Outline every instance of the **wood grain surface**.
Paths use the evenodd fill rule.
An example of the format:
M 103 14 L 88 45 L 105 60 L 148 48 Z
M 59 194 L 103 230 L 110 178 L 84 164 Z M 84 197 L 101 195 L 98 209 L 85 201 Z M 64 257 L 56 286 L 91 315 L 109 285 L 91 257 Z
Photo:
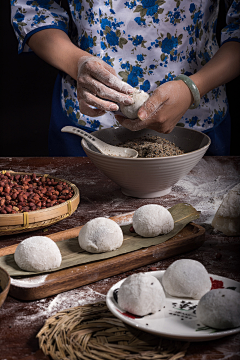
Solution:
M 83 225 L 79 226 L 69 229 L 54 233 L 49 235 L 45 235 L 45 236 L 50 238 L 54 241 L 56 242 L 66 240 L 72 238 L 77 237 Z M 109 218 L 115 221 L 119 224 L 121 224 L 123 220 L 126 221 L 131 221 L 132 215 L 133 217 L 133 212 L 130 213 L 117 216 L 111 217 Z M 2 256 L 14 253 L 18 245 L 19 244 L 15 244 L 10 246 L 0 249 L 0 256 Z
M 228 190 L 239 182 L 240 166 L 240 157 L 217 157 L 205 156 L 185 178 L 174 186 L 170 194 L 157 199 L 140 199 L 128 197 L 121 193 L 120 188 L 105 176 L 92 164 L 88 158 L 53 158 L 47 157 L 37 158 L 0 158 L 0 169 L 10 169 L 17 171 L 45 173 L 68 180 L 76 185 L 81 193 L 81 201 L 77 210 L 69 217 L 43 230 L 35 230 L 27 235 L 61 236 L 64 240 L 65 230 L 77 228 L 92 219 L 99 216 L 110 217 L 131 212 L 144 205 L 154 203 L 169 208 L 180 202 L 188 203 L 201 212 L 200 218 L 195 222 L 205 228 L 205 240 L 201 246 L 197 248 L 198 237 L 191 239 L 194 249 L 174 255 L 159 261 L 155 258 L 150 264 L 127 271 L 127 267 L 122 273 L 112 276 L 107 272 L 107 278 L 96 281 L 97 275 L 89 270 L 88 275 L 92 282 L 86 285 L 65 292 L 50 296 L 45 295 L 43 299 L 31 301 L 22 301 L 9 295 L 0 309 L 0 360 L 50 360 L 50 356 L 45 356 L 40 349 L 36 335 L 49 317 L 57 312 L 71 307 L 103 301 L 110 288 L 117 282 L 134 273 L 158 270 L 164 270 L 178 259 L 192 259 L 201 262 L 209 273 L 240 281 L 239 261 L 240 255 L 240 237 L 228 237 L 219 232 L 212 231 L 210 224 L 211 219 L 222 197 Z M 206 360 L 227 359 L 235 360 L 240 359 L 240 333 L 232 336 L 228 336 L 218 340 L 200 343 L 192 342 L 183 360 Z M 18 244 L 26 238 L 26 234 L 2 235 L 0 241 L 0 249 L 4 249 Z M 36 279 L 36 285 L 43 285 L 44 276 Z M 164 256 L 164 244 L 162 244 L 161 255 Z M 29 286 L 33 287 L 29 281 L 25 287 Z M 115 264 L 117 272 L 119 264 Z M 23 284 L 21 291 L 24 291 Z

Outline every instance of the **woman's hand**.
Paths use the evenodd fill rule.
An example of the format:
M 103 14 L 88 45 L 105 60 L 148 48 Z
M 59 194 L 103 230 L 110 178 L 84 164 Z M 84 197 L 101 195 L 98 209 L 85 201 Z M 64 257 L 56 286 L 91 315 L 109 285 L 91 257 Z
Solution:
M 114 115 L 121 125 L 133 131 L 137 131 L 146 128 L 152 129 L 162 133 L 170 133 L 193 102 L 193 97 L 187 85 L 181 80 L 165 83 L 157 88 L 150 97 L 138 111 L 138 119 L 131 120 L 119 115 Z
M 132 87 L 118 78 L 115 71 L 112 67 L 102 60 L 90 55 L 81 57 L 78 63 L 77 90 L 77 94 L 80 110 L 83 114 L 94 117 L 103 115 L 107 111 L 117 111 L 119 108 L 116 103 L 121 103 L 129 106 L 133 101 L 129 95 L 135 90 Z

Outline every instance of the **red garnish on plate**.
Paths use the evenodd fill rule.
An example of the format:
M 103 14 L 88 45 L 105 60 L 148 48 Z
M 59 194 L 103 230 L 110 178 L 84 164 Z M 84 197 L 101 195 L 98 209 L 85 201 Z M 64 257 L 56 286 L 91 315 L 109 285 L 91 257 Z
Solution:
M 142 316 L 133 315 L 133 314 L 126 312 L 121 312 L 121 311 L 117 309 L 118 312 L 122 314 L 122 315 L 133 319 L 137 318 L 141 318 Z
M 223 281 L 216 280 L 210 277 L 210 279 L 212 283 L 211 291 L 213 289 L 219 289 L 224 288 L 223 283 Z
M 135 231 L 132 225 L 129 229 L 129 230 L 131 233 L 135 233 Z

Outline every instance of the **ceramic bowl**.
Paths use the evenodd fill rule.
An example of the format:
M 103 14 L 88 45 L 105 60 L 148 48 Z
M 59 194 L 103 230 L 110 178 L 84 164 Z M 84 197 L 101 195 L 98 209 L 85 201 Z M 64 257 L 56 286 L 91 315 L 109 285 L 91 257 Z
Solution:
M 10 285 L 10 277 L 6 271 L 2 268 L 0 268 L 0 307 L 1 307 L 5 300 L 9 291 Z
M 184 154 L 173 156 L 153 158 L 126 158 L 114 157 L 101 154 L 95 147 L 83 139 L 81 143 L 87 155 L 99 170 L 103 172 L 106 176 L 119 185 L 123 194 L 134 197 L 141 198 L 153 198 L 163 196 L 167 194 L 171 191 L 171 187 L 190 172 L 195 165 L 199 162 L 207 150 L 211 142 L 209 137 L 203 133 L 189 129 L 176 126 L 170 134 L 161 134 L 153 130 L 145 129 L 135 132 L 122 127 L 117 128 L 108 128 L 93 132 L 93 135 L 111 145 L 116 145 L 127 140 L 133 139 L 147 135 L 156 135 L 175 143 L 175 145 L 184 151 Z

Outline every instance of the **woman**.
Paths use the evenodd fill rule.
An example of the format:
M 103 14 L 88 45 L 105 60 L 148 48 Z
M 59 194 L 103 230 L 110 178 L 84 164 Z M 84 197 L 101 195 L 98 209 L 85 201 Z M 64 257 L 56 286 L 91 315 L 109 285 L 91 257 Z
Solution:
M 204 132 L 211 137 L 212 143 L 207 154 L 216 155 L 229 155 L 230 143 L 230 119 L 226 94 L 224 84 L 240 74 L 240 34 L 239 24 L 240 0 L 226 1 L 226 26 L 222 29 L 220 49 L 216 37 L 219 1 L 201 0 L 190 2 L 186 0 L 136 0 L 123 2 L 119 0 L 69 0 L 69 11 L 64 10 L 59 0 L 11 0 L 13 25 L 19 41 L 19 53 L 32 50 L 40 57 L 60 70 L 54 90 L 49 137 L 49 150 L 51 156 L 85 156 L 77 136 L 61 132 L 62 127 L 68 125 L 78 126 L 90 132 L 102 128 L 122 125 L 133 131 L 149 128 L 168 134 L 177 124 Z M 131 104 L 133 87 L 146 91 L 151 95 L 149 99 L 138 112 L 138 119 L 130 120 L 116 114 L 120 103 Z

